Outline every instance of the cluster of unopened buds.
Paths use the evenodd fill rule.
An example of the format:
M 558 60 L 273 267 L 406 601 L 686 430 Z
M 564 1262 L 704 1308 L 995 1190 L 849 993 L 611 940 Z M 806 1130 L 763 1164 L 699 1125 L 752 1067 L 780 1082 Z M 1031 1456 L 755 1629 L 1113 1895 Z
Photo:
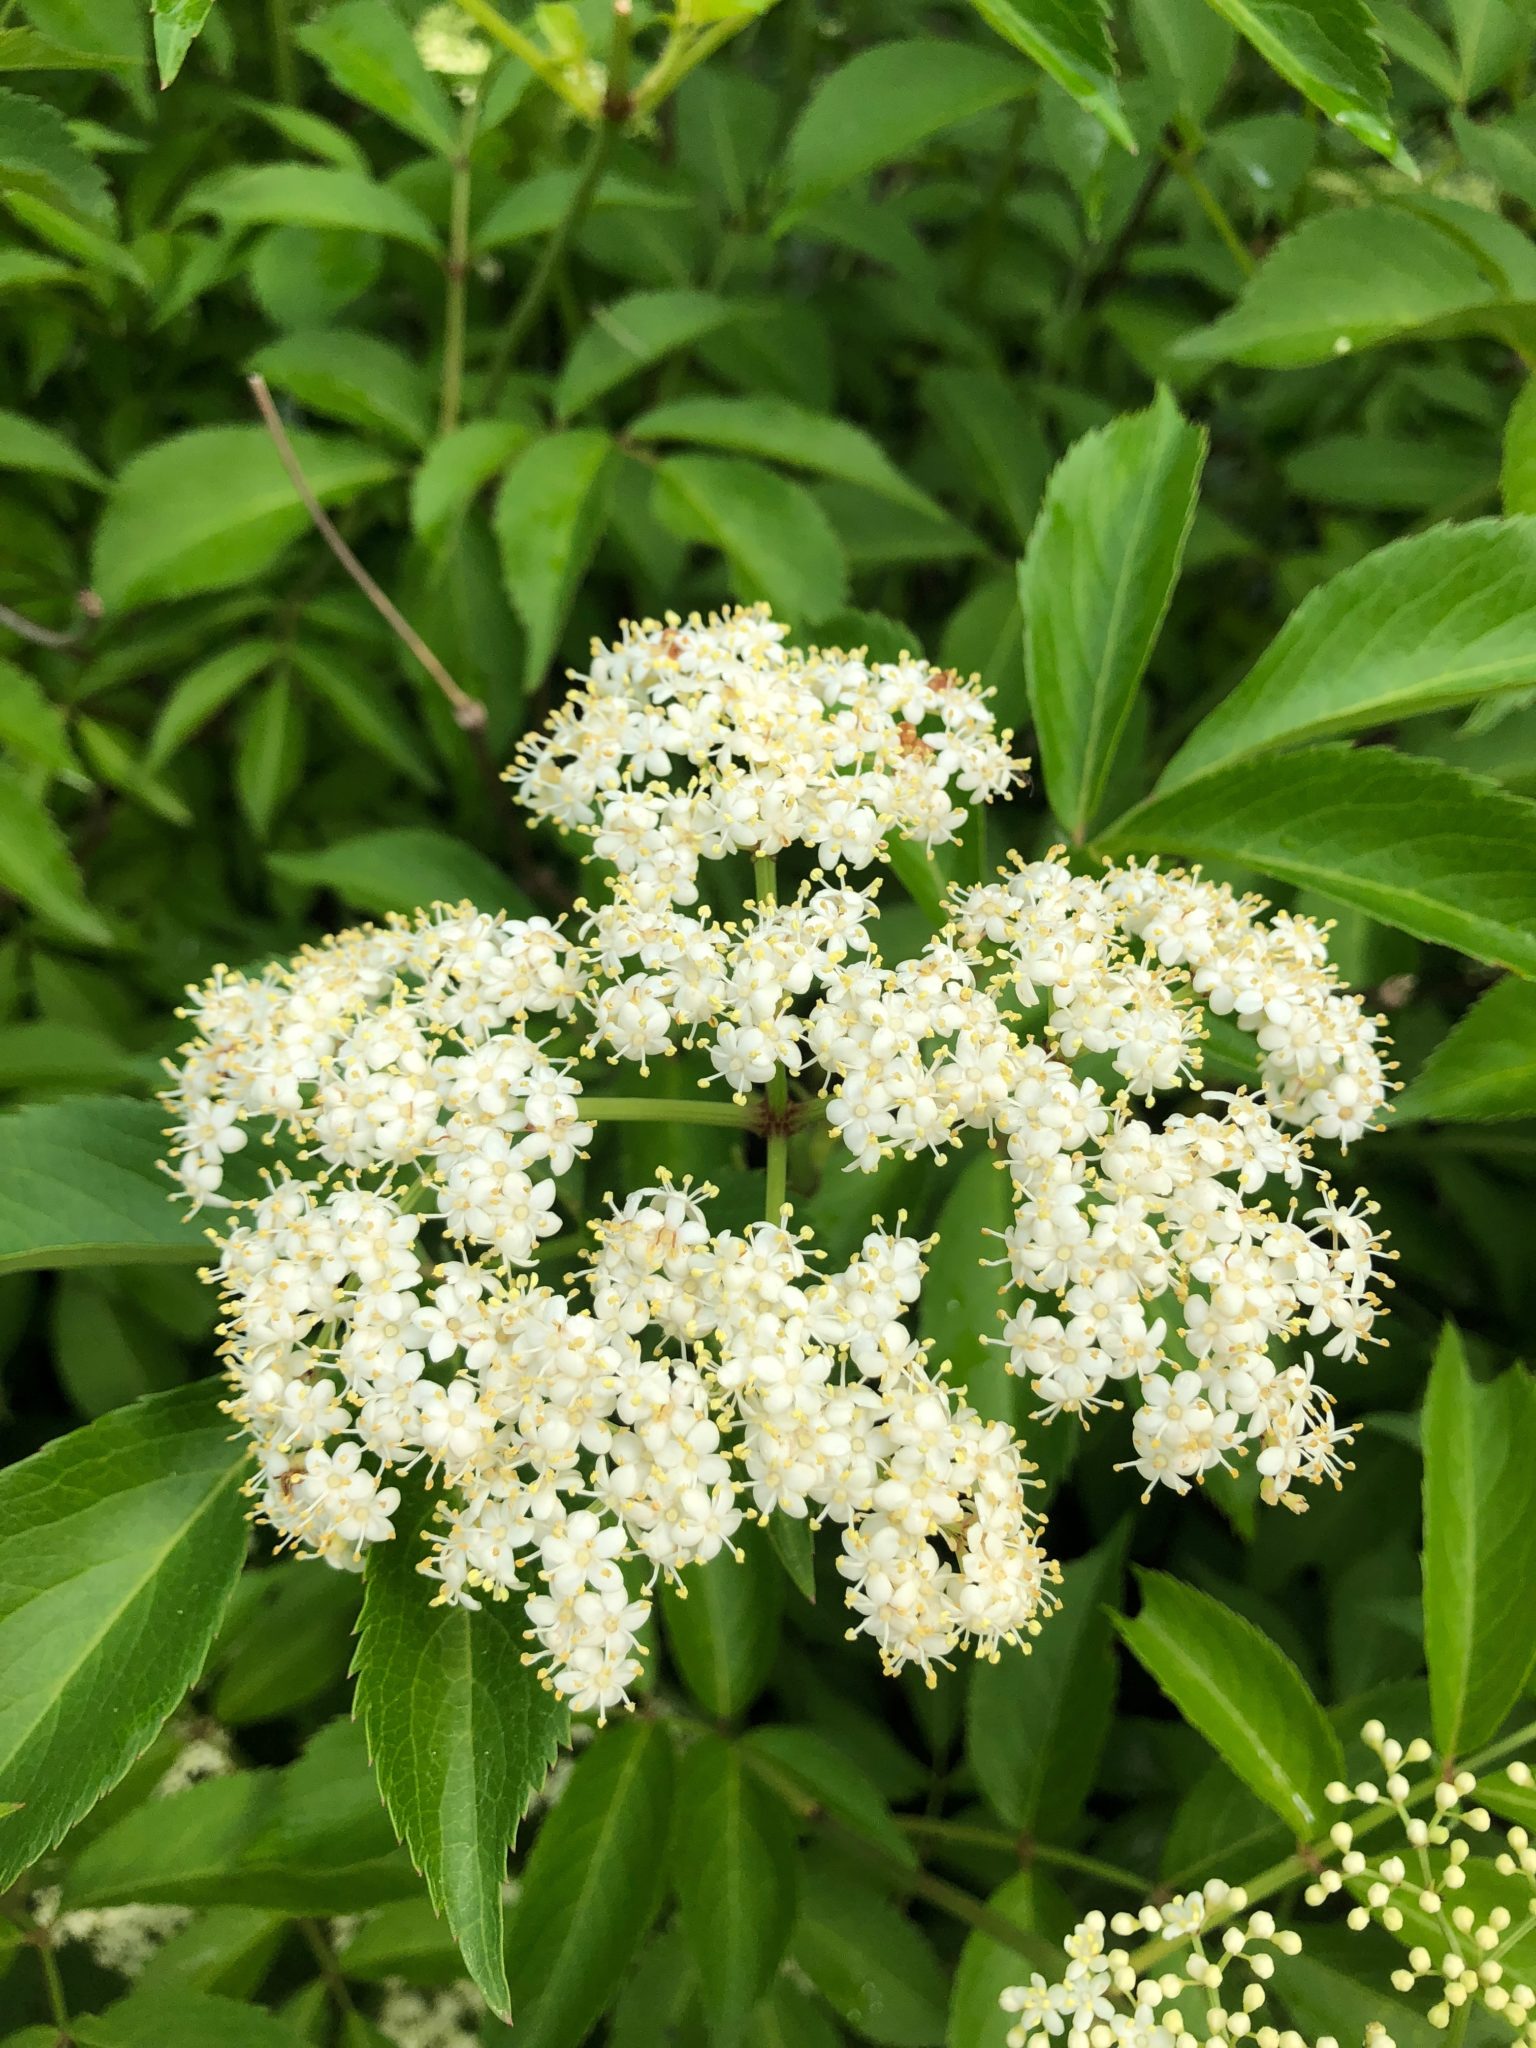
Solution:
M 1447 1766 L 1439 1777 L 1412 1783 L 1404 1770 L 1420 1770 L 1433 1756 L 1428 1741 L 1396 1742 L 1373 1720 L 1362 1735 L 1383 1766 L 1383 1781 L 1329 1787 L 1332 1804 L 1356 1811 L 1356 1821 L 1340 1820 L 1310 1856 L 1317 1874 L 1303 1894 L 1308 1906 L 1322 1907 L 1341 1895 L 1354 1901 L 1345 1923 L 1355 1934 L 1379 1925 L 1407 1951 L 1405 1965 L 1391 1972 L 1394 1991 L 1414 1999 L 1412 2029 L 1464 2027 L 1474 2009 L 1496 2016 L 1524 2048 L 1536 2043 L 1536 1970 L 1528 1962 L 1536 1919 L 1536 1851 L 1524 1826 L 1508 1823 L 1501 1838 L 1489 1806 L 1476 1803 L 1479 1789 L 1494 1806 L 1528 1814 L 1536 1803 L 1531 1769 L 1519 1762 L 1481 1785 L 1472 1773 Z M 1286 1960 L 1302 1953 L 1303 1937 L 1262 1910 L 1250 1913 L 1243 1891 L 1213 1880 L 1201 1890 L 1127 1914 L 1089 1913 L 1065 1944 L 1060 1970 L 1003 1991 L 1000 2006 L 1018 2020 L 1006 2035 L 1010 2048 L 1217 2048 L 1240 2041 L 1254 2048 L 1400 2048 L 1386 2022 L 1372 2021 L 1345 2045 L 1334 2034 L 1304 2035 L 1286 2024 Z M 1356 1839 L 1395 1826 L 1391 1850 L 1369 1859 Z M 1138 1939 L 1138 1948 L 1106 1947 L 1106 1932 Z
M 173 1171 L 194 1203 L 226 1207 L 225 1168 L 259 1123 L 280 1149 L 262 1194 L 233 1205 L 219 1255 L 232 1411 L 256 1446 L 260 1508 L 285 1540 L 347 1567 L 391 1533 L 405 1474 L 438 1489 L 424 1569 L 459 1603 L 524 1593 L 533 1655 L 576 1708 L 606 1711 L 634 1685 L 650 1584 L 731 1547 L 746 1515 L 835 1525 L 849 1601 L 891 1670 L 1028 1640 L 1055 1602 L 1022 1447 L 1010 1426 L 982 1421 L 907 1327 L 924 1275 L 924 1241 L 874 1220 L 852 1261 L 830 1270 L 782 1200 L 790 1133 L 825 1119 L 830 1169 L 871 1173 L 894 1154 L 942 1161 L 968 1141 L 992 1148 L 1014 1215 L 995 1254 L 1014 1300 L 997 1341 L 1041 1420 L 1130 1405 L 1132 1466 L 1146 1487 L 1180 1492 L 1253 1452 L 1266 1499 L 1300 1507 L 1302 1485 L 1338 1477 L 1346 1441 L 1304 1346 L 1350 1361 L 1373 1336 L 1380 1243 L 1368 1203 L 1342 1201 L 1310 1164 L 1312 1140 L 1358 1138 L 1387 1096 L 1377 1023 L 1331 974 L 1320 928 L 1189 874 L 1131 865 L 1085 874 L 1059 853 L 947 893 L 945 926 L 913 958 L 884 958 L 873 866 L 892 837 L 940 847 L 1019 772 L 980 690 L 924 662 L 793 651 L 761 611 L 627 629 L 523 754 L 512 778 L 525 804 L 618 870 L 604 897 L 553 923 L 445 906 L 338 934 L 253 977 L 221 971 L 191 997 L 196 1030 L 171 1089 Z M 755 1132 L 769 1161 L 764 1220 L 722 1230 L 707 1187 L 656 1180 L 609 1203 L 574 1274 L 553 1286 L 543 1269 L 578 1243 L 571 1192 L 601 1122 L 647 1116 Z M 1250 1035 L 1254 1083 L 1222 1092 L 1198 1086 L 1208 1011 Z M 638 1070 L 683 1052 L 698 1070 L 697 1099 L 599 1093 L 600 1062 Z M 726 858 L 751 856 L 757 881 L 740 909 L 708 900 Z M 776 860 L 786 854 L 806 871 L 781 898 Z

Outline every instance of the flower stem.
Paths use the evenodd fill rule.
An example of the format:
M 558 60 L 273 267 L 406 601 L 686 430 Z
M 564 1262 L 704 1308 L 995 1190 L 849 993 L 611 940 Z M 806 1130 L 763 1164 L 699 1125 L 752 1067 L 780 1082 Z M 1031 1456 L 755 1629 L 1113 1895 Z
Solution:
M 988 1849 L 1015 1856 L 1025 1868 L 1034 1863 L 1075 1871 L 1144 1897 L 1150 1884 L 1146 1876 L 1075 1850 L 1038 1842 L 1026 1835 L 1017 1835 L 1003 1829 L 933 1817 L 905 1814 L 897 1816 L 898 1824 L 907 1834 L 941 1843 Z
M 755 1112 L 750 1104 L 742 1105 L 717 1099 L 676 1099 L 668 1097 L 604 1097 L 582 1093 L 578 1103 L 579 1115 L 584 1122 L 673 1122 L 739 1128 L 749 1126 L 754 1120 Z
M 457 428 L 461 412 L 465 347 L 471 187 L 471 155 L 479 111 L 478 94 L 465 109 L 457 149 L 452 166 L 444 323 L 443 360 L 439 431 L 444 435 Z
M 1161 145 L 1161 153 L 1168 164 L 1183 181 L 1245 277 L 1253 275 L 1258 267 L 1256 260 L 1240 236 L 1224 207 L 1196 168 L 1194 149 L 1187 137 L 1177 148 L 1166 143 Z
M 766 1155 L 765 1220 L 776 1225 L 781 1223 L 787 1197 L 789 1080 L 787 1070 L 782 1063 L 776 1065 L 767 1085 L 768 1128 Z M 777 903 L 776 864 L 773 856 L 760 856 L 754 858 L 754 883 L 759 909 L 771 908 Z

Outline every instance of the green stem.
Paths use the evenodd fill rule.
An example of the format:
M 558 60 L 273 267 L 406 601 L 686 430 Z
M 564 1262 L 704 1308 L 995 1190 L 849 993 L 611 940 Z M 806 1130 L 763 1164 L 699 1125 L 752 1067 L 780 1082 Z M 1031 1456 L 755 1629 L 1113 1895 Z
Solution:
M 319 1923 L 312 1919 L 302 1918 L 297 1923 L 300 1934 L 314 1956 L 321 1978 L 341 2018 L 345 2021 L 354 2015 L 355 2008 L 333 1946 Z
M 698 33 L 674 28 L 658 60 L 637 87 L 634 98 L 635 110 L 641 113 L 650 113 L 667 98 L 692 71 L 724 43 L 750 24 L 750 17 L 744 16 L 734 20 L 723 20 Z
M 787 1198 L 789 1078 L 787 1068 L 777 1063 L 767 1085 L 766 1095 L 769 1118 L 766 1151 L 765 1220 L 776 1225 L 781 1222 Z M 754 885 L 759 909 L 775 907 L 777 901 L 776 864 L 772 856 L 757 856 L 754 860 Z
M 578 1104 L 581 1120 L 593 1122 L 672 1122 L 739 1128 L 749 1126 L 756 1118 L 751 1104 L 741 1105 L 717 1099 L 675 1099 L 668 1097 L 602 1097 L 583 1093 Z
M 461 413 L 465 348 L 471 190 L 471 155 L 479 111 L 478 96 L 471 99 L 464 112 L 457 151 L 452 165 L 444 322 L 443 360 L 439 431 L 445 435 L 458 426 Z
M 1241 1888 L 1244 1911 L 1315 1873 L 1320 1864 L 1334 1851 L 1327 1835 L 1267 1869 Z M 1536 1722 L 1531 1722 L 1463 1760 L 1463 1766 L 1474 1774 L 1536 1740 Z M 1187 1946 L 1187 1938 L 1158 1938 L 1131 1952 L 1128 1965 L 1140 1976 L 1145 1976 L 1166 1958 Z M 1397 1817 L 1397 1808 L 1384 1802 L 1350 1820 L 1355 1841 L 1378 1830 Z M 1411 1807 L 1431 1799 L 1444 1774 L 1436 1774 L 1411 1788 L 1403 1804 Z M 1201 1931 L 1232 1918 L 1232 1907 L 1212 1911 Z
M 293 45 L 290 0 L 267 0 L 267 17 L 274 96 L 281 102 L 292 105 L 297 99 L 297 76 Z
M 43 1974 L 50 2017 L 59 2032 L 61 2043 L 70 2043 L 70 2015 L 61 1973 L 53 1947 L 45 1932 L 40 1932 L 37 1949 Z
M 1144 1897 L 1150 1886 L 1144 1875 L 1068 1848 L 1038 1842 L 1025 1835 L 1016 1835 L 1004 1829 L 925 1816 L 897 1815 L 898 1824 L 907 1834 L 941 1843 L 986 1849 L 1015 1856 L 1024 1868 L 1034 1863 L 1078 1872 Z
M 1258 267 L 1256 260 L 1242 240 L 1224 207 L 1195 167 L 1193 155 L 1187 147 L 1177 149 L 1165 143 L 1160 146 L 1164 159 L 1186 185 L 1245 277 L 1253 275 Z
M 590 117 L 590 107 L 582 102 L 559 66 L 546 51 L 507 20 L 489 0 L 457 0 L 457 4 L 490 36 L 517 57 L 552 91 L 565 100 L 585 117 Z

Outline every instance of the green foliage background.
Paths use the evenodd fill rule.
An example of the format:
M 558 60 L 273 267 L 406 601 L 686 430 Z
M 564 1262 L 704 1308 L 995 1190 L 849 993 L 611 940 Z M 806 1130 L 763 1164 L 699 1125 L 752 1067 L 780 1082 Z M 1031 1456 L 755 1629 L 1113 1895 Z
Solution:
M 13 0 L 0 10 L 0 874 L 11 912 L 0 965 L 0 1347 L 8 1465 L 0 1490 L 0 2043 L 115 2048 L 377 2043 L 382 1984 L 479 1981 L 527 2048 L 1000 2044 L 996 1994 L 1083 1910 L 1217 1874 L 1287 1895 L 1367 1714 L 1467 1756 L 1520 1729 L 1536 1635 L 1536 1410 L 1516 1355 L 1536 1310 L 1530 1231 L 1536 1067 L 1536 294 L 1536 14 L 1526 0 L 1128 0 L 1108 14 L 1060 0 L 692 2 L 616 22 L 605 0 L 488 17 L 492 68 L 466 91 L 421 64 L 404 3 Z M 563 663 L 623 616 L 763 597 L 802 635 L 981 671 L 1039 774 L 955 859 L 1051 846 L 1182 855 L 1337 923 L 1335 955 L 1389 1013 L 1408 1092 L 1346 1166 L 1379 1198 L 1399 1253 L 1389 1352 L 1341 1376 L 1358 1469 L 1302 1518 L 1259 1512 L 1246 1482 L 1132 1513 L 1113 1418 L 1039 1441 L 1069 1599 L 1032 1656 L 897 1685 L 845 1640 L 836 1579 L 760 1550 L 664 1606 L 641 1715 L 593 1734 L 519 1833 L 561 1732 L 530 1686 L 506 1617 L 428 1614 L 376 1571 L 351 1713 L 359 1582 L 246 1548 L 236 1461 L 208 1390 L 214 1298 L 195 1278 L 203 1242 L 163 1198 L 153 1091 L 187 981 L 293 949 L 319 927 L 443 897 L 525 912 L 567 900 L 567 854 L 516 824 L 493 772 L 558 694 Z M 888 1174 L 877 1197 L 941 1233 L 923 1325 L 971 1388 L 1041 1434 L 976 1342 L 996 1313 L 984 1167 Z M 1332 1928 L 1283 1988 L 1299 2027 L 1389 2019 L 1400 2048 L 1436 2037 L 1385 1990 L 1392 1949 Z M 313 531 L 246 389 L 262 376 L 340 533 L 477 706 L 467 727 Z M 66 1911 L 168 1903 L 194 1912 L 137 1983 L 37 1934 L 38 1895 L 60 1886 Z M 236 1771 L 161 1801 L 150 1795 L 189 1728 L 229 1731 Z M 594 1186 L 655 1165 L 655 1132 L 605 1133 Z M 797 1192 L 829 1243 L 861 1222 L 799 1162 Z M 943 876 L 903 861 L 916 934 Z

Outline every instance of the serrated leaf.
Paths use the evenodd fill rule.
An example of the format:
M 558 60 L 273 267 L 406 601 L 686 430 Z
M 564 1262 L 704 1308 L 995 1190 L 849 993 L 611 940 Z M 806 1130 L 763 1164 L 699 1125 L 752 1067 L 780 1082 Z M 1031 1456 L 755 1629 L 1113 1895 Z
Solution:
M 760 1692 L 771 1671 L 778 1639 L 783 1584 L 764 1537 L 755 1527 L 744 1523 L 736 1539 L 745 1556 L 740 1563 L 728 1547 L 706 1563 L 688 1568 L 678 1581 L 663 1582 L 660 1605 L 673 1658 L 687 1687 L 704 1710 L 722 1721 L 738 1716 Z
M 1137 146 L 1119 98 L 1107 7 L 1102 0 L 970 0 L 974 9 L 994 30 L 1023 51 L 1102 125 L 1120 146 L 1134 154 Z
M 257 577 L 310 523 L 267 433 L 255 425 L 201 428 L 170 437 L 132 458 L 115 482 L 96 536 L 92 580 L 108 611 L 228 587 Z M 395 474 L 390 459 L 353 441 L 299 434 L 292 441 L 314 494 L 324 503 L 338 503 Z
M 1116 1688 L 1112 1625 L 1105 1608 L 1118 1598 L 1125 1542 L 1119 1534 L 1064 1570 L 1060 1608 L 1028 1651 L 1005 1648 L 997 1661 L 978 1664 L 967 1697 L 967 1752 L 989 1804 L 1010 1827 L 1052 1840 L 1068 1835 L 1095 1784 L 1101 1752 L 1112 1726 Z
M 13 469 L 60 477 L 99 491 L 107 487 L 107 480 L 96 467 L 82 456 L 62 434 L 16 412 L 0 410 L 0 469 Z
M 520 1603 L 487 1601 L 476 1615 L 457 1605 L 432 1605 L 420 1570 L 423 1532 L 435 1513 L 435 1499 L 423 1492 L 408 1496 L 392 1543 L 370 1553 L 355 1661 L 357 1704 L 379 1785 L 394 1827 L 426 1879 L 430 1896 L 453 1930 L 468 1972 L 494 2011 L 509 2018 L 501 1901 L 509 1851 L 530 1800 L 546 1781 L 568 1727 L 568 1710 L 525 1661 L 524 1617 Z
M 114 215 L 110 191 L 104 175 L 75 140 L 63 116 L 46 102 L 0 87 L 0 192 L 37 200 L 64 213 L 109 228 Z
M 680 441 L 759 457 L 822 476 L 838 478 L 937 517 L 944 516 L 927 493 L 904 477 L 871 436 L 853 424 L 768 394 L 733 397 L 697 394 L 661 403 L 630 423 L 627 433 L 635 441 Z
M 309 411 L 350 425 L 381 432 L 411 448 L 424 448 L 431 435 L 431 391 L 424 371 L 398 346 L 366 331 L 340 327 L 303 329 L 290 332 L 263 347 L 250 359 L 249 368 L 263 375 L 274 388 L 290 395 Z
M 510 2000 L 521 2048 L 578 2048 L 607 2005 L 661 1904 L 665 1883 L 664 1849 L 671 1810 L 674 1770 L 669 1735 L 659 1723 L 628 1720 L 605 1727 L 575 1763 L 561 1799 L 545 1820 L 528 1858 L 507 1941 Z
M 613 445 L 607 436 L 592 429 L 575 429 L 539 437 L 518 453 L 507 470 L 496 504 L 494 526 L 508 595 L 527 635 L 524 665 L 525 686 L 531 690 L 541 682 L 557 648 L 576 588 L 601 538 L 607 515 L 607 489 Z
M 246 1534 L 241 1485 L 248 1467 L 245 1448 L 231 1445 L 215 1382 L 146 1398 L 57 1441 L 0 1474 L 0 1796 L 24 1803 L 0 1821 L 0 1885 L 6 1886 L 51 1846 L 129 1766 L 196 1678 L 244 1556 Z
M 1379 154 L 1394 157 L 1398 147 L 1391 121 L 1379 31 L 1367 0 L 1209 0 L 1260 53 L 1269 64 L 1334 121 Z
M 1302 1839 L 1315 1835 L 1328 1814 L 1324 1787 L 1343 1773 L 1343 1751 L 1328 1719 L 1293 1663 L 1252 1624 L 1206 1593 L 1160 1572 L 1138 1573 L 1143 1605 L 1134 1619 L 1115 1618 L 1122 1639 L 1192 1727 L 1197 1728 L 1245 1783 Z
M 0 1272 L 104 1264 L 170 1263 L 195 1264 L 209 1258 L 208 1238 L 170 1200 L 174 1185 L 157 1166 L 164 1149 L 165 1112 L 155 1104 L 107 1098 L 30 1105 L 0 1118 Z
M 756 2003 L 771 1981 L 784 1954 L 795 1915 L 794 1831 L 788 1815 L 749 1772 L 737 1747 L 708 1732 L 689 1748 L 678 1774 L 674 1825 L 679 1846 L 676 1869 L 681 1924 L 697 1972 L 712 2043 L 727 2048 L 738 2042 Z
M 1385 747 L 1316 746 L 1278 760 L 1244 760 L 1150 798 L 1096 837 L 1101 853 L 1159 852 L 1230 862 L 1322 892 L 1414 935 L 1536 977 L 1536 806 L 1476 776 Z
M 1536 1652 L 1536 1381 L 1518 1364 L 1490 1380 L 1473 1380 L 1459 1333 L 1449 1324 L 1441 1337 L 1425 1398 L 1423 1602 L 1433 1733 L 1437 1749 L 1448 1756 L 1462 1755 L 1488 1741 L 1520 1698 Z
M 683 289 L 635 292 L 605 307 L 595 307 L 562 368 L 555 390 L 556 411 L 561 420 L 568 420 L 632 376 L 745 317 L 752 308 L 705 290 Z
M 441 81 L 425 69 L 410 30 L 385 0 L 347 0 L 309 23 L 299 32 L 298 41 L 321 64 L 340 91 L 378 112 L 427 147 L 447 154 L 455 148 L 455 128 L 449 103 Z
M 1307 595 L 1244 681 L 1198 725 L 1162 775 L 1159 795 L 1252 755 L 1343 732 L 1369 729 L 1536 683 L 1536 519 L 1485 520 L 1433 529 L 1384 546 Z
M 201 183 L 185 202 L 185 210 L 212 213 L 229 229 L 276 224 L 339 229 L 402 241 L 432 256 L 439 253 L 439 239 L 427 218 L 394 187 L 376 183 L 361 170 L 290 162 L 235 167 Z
M 766 598 L 776 613 L 794 623 L 815 622 L 836 610 L 847 598 L 847 569 L 842 544 L 819 504 L 805 489 L 759 464 L 740 459 L 706 456 L 666 457 L 657 468 L 659 501 L 680 526 L 709 541 L 728 559 L 737 596 L 747 602 Z
M 69 776 L 79 774 L 79 763 L 70 744 L 64 714 L 29 673 L 0 656 L 0 742 L 24 760 L 46 769 L 51 776 Z
M 1503 432 L 1500 483 L 1502 502 L 1507 515 L 1527 515 L 1536 513 L 1536 380 L 1528 379 L 1522 386 L 1509 412 Z
M 1437 1045 L 1393 1108 L 1393 1124 L 1428 1120 L 1471 1121 L 1536 1116 L 1536 985 L 1507 975 L 1486 991 Z
M 785 172 L 787 203 L 781 226 L 836 190 L 882 165 L 910 155 L 935 133 L 1030 92 L 1031 74 L 998 51 L 956 41 L 920 38 L 864 49 L 818 83 L 789 139 Z
M 169 87 L 177 76 L 193 43 L 204 27 L 212 8 L 212 0 L 151 0 L 153 38 L 157 69 L 162 89 Z
M 0 762 L 0 885 L 81 944 L 100 946 L 112 944 L 112 929 L 86 901 L 83 883 L 62 830 L 29 782 L 11 764 Z
M 267 857 L 273 872 L 289 882 L 334 892 L 342 901 L 372 914 L 412 910 L 437 901 L 453 905 L 466 900 L 485 912 L 506 909 L 517 915 L 531 915 L 531 907 L 511 879 L 474 848 L 444 833 L 421 827 L 400 827 L 351 837 L 311 851 L 275 851 Z
M 1172 596 L 1195 508 L 1206 443 L 1204 432 L 1183 420 L 1165 391 L 1148 411 L 1121 419 L 1078 442 L 1053 473 L 1019 575 L 1027 677 L 1051 807 L 1080 841 L 1098 810 L 1145 668 Z
M 433 443 L 411 482 L 411 520 L 413 531 L 431 546 L 442 544 L 456 529 L 461 516 L 480 489 L 493 478 L 532 437 L 532 429 L 521 421 L 510 419 L 483 419 L 468 422 Z

